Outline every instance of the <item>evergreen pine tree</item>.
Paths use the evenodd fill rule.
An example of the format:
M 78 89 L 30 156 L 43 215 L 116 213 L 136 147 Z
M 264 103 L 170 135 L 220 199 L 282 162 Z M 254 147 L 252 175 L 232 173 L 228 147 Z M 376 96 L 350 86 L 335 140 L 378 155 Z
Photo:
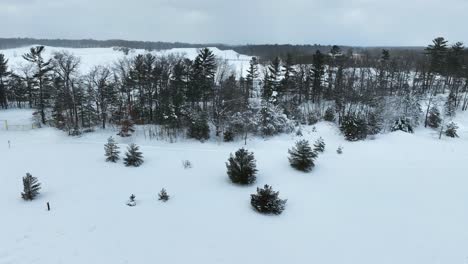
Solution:
M 432 128 L 438 128 L 440 125 L 442 120 L 440 116 L 440 113 L 437 107 L 435 106 L 433 106 L 430 110 L 429 114 L 428 119 L 427 125 Z
M 368 132 L 367 123 L 365 120 L 359 117 L 350 116 L 343 119 L 340 129 L 348 141 L 356 141 L 361 140 L 366 138 Z
M 123 137 L 127 137 L 131 136 L 134 131 L 135 133 L 134 125 L 133 121 L 129 119 L 126 119 L 121 122 L 121 128 L 118 134 L 119 136 Z
M 39 193 L 39 191 L 41 188 L 40 184 L 35 176 L 34 178 L 30 173 L 26 173 L 26 175 L 23 179 L 23 193 L 21 194 L 23 199 L 26 200 L 33 200 Z
M 454 117 L 456 113 L 456 105 L 457 99 L 455 93 L 452 91 L 451 91 L 444 106 L 445 106 L 445 115 L 449 117 Z
M 143 162 L 143 159 L 142 152 L 139 151 L 139 147 L 135 144 L 134 143 L 130 144 L 125 155 L 127 156 L 124 159 L 124 164 L 127 166 L 132 166 L 136 167 L 140 166 Z
M 288 150 L 289 155 L 290 153 L 289 161 L 292 167 L 296 168 L 295 169 L 307 172 L 311 170 L 315 166 L 314 161 L 317 157 L 317 152 L 313 151 L 309 144 L 308 140 L 299 140 L 292 149 Z
M 379 133 L 382 129 L 382 124 L 381 115 L 380 117 L 377 113 L 373 111 L 369 113 L 367 119 L 367 134 L 371 135 L 375 135 Z
M 223 134 L 223 138 L 224 142 L 232 142 L 234 139 L 234 132 L 230 129 L 226 130 Z
M 136 197 L 133 193 L 129 198 L 129 202 L 128 200 L 127 205 L 132 207 L 135 206 L 136 206 L 136 202 L 135 199 Z
M 257 173 L 256 165 L 256 161 L 254 157 L 254 154 L 250 152 L 243 148 L 242 148 L 235 152 L 235 156 L 231 154 L 226 165 L 227 169 L 227 173 L 229 177 L 233 183 L 245 185 L 254 183 L 256 179 L 256 171 Z
M 263 189 L 257 187 L 257 193 L 251 195 L 251 204 L 255 210 L 261 213 L 268 214 L 274 214 L 278 215 L 282 213 L 285 207 L 287 200 L 283 200 L 279 198 L 279 192 L 273 191 L 271 186 L 265 185 Z
M 210 129 L 208 123 L 208 121 L 205 114 L 200 114 L 202 115 L 197 115 L 191 123 L 190 123 L 188 131 L 188 137 L 203 141 L 209 139 L 210 135 Z
M 445 135 L 449 137 L 456 138 L 454 137 L 459 137 L 457 133 L 458 126 L 453 122 L 449 122 L 451 123 L 447 124 L 445 132 Z
M 39 96 L 39 102 L 38 106 L 42 124 L 46 124 L 46 114 L 47 90 L 51 84 L 50 73 L 53 68 L 51 64 L 51 59 L 45 61 L 42 56 L 45 49 L 44 46 L 37 46 L 31 48 L 29 53 L 24 54 L 23 57 L 25 60 L 35 64 L 36 68 L 36 71 L 34 75 L 35 81 L 37 85 Z
M 119 161 L 119 153 L 120 153 L 118 145 L 116 144 L 114 139 L 112 138 L 114 137 L 109 137 L 108 139 L 108 143 L 104 145 L 105 151 L 106 161 L 109 162 L 116 162 L 118 159 Z
M 343 147 L 341 146 L 340 145 L 337 149 L 337 154 L 342 154 L 343 152 Z
M 159 200 L 163 202 L 167 202 L 168 201 L 170 197 L 167 193 L 165 189 L 163 188 L 158 195 L 159 196 Z
M 413 133 L 413 129 L 411 125 L 409 120 L 407 118 L 401 117 L 396 120 L 390 130 L 392 131 L 390 132 L 401 131 L 409 133 Z
M 249 68 L 247 70 L 246 83 L 247 81 L 247 88 L 245 92 L 245 95 L 247 99 L 253 97 L 254 88 L 255 80 L 259 77 L 258 68 L 258 62 L 256 57 L 252 57 L 249 64 Z
M 328 107 L 325 112 L 324 116 L 324 120 L 327 121 L 331 122 L 335 121 L 335 112 L 333 108 L 332 107 Z
M 314 152 L 324 152 L 325 148 L 325 143 L 322 137 L 321 137 L 315 141 L 314 146 Z
M 6 78 L 11 74 L 8 70 L 8 61 L 3 54 L 0 53 L 0 107 L 3 108 L 8 108 L 7 95 Z

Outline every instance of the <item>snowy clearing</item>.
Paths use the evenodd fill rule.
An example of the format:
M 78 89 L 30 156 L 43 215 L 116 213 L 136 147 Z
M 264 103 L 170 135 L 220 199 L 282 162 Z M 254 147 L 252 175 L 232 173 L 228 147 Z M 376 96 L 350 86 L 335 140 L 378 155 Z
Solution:
M 110 48 L 73 48 L 53 47 L 45 46 L 44 58 L 47 59 L 51 58 L 55 52 L 65 51 L 78 56 L 81 60 L 80 70 L 82 74 L 86 74 L 94 67 L 99 65 L 104 66 L 111 66 L 120 59 L 128 58 L 132 58 L 139 54 L 146 54 L 148 51 L 141 49 L 131 49 L 128 55 L 126 55 L 121 51 Z M 246 74 L 251 56 L 243 55 L 231 50 L 221 50 L 215 47 L 208 48 L 213 51 L 214 55 L 223 60 L 226 60 L 233 68 L 234 72 Z M 23 58 L 22 55 L 28 53 L 33 46 L 18 48 L 0 50 L 5 56 L 8 59 L 12 69 L 17 70 L 28 64 Z M 154 55 L 180 55 L 192 60 L 198 55 L 198 48 L 173 48 L 173 49 L 157 51 L 150 51 Z
M 288 164 L 287 151 L 299 137 L 284 135 L 265 140 L 258 138 L 249 140 L 247 148 L 255 153 L 259 170 L 257 183 L 248 187 L 239 187 L 230 183 L 226 174 L 225 163 L 230 153 L 243 146 L 242 142 L 219 144 L 213 141 L 204 143 L 186 140 L 172 144 L 161 141 L 146 141 L 142 138 L 116 138 L 123 151 L 129 141 L 141 145 L 145 160 L 140 168 L 127 168 L 121 162 L 114 164 L 104 162 L 103 145 L 112 132 L 102 130 L 75 139 L 51 127 L 26 131 L 0 131 L 0 207 L 3 213 L 0 228 L 0 264 L 59 263 L 77 264 L 88 263 L 316 263 L 405 264 L 466 263 L 468 256 L 468 198 L 466 173 L 468 156 L 468 131 L 465 126 L 459 129 L 460 139 L 437 139 L 437 132 L 420 128 L 413 134 L 398 132 L 379 136 L 375 139 L 353 143 L 345 142 L 334 125 L 319 122 L 316 133 L 309 127 L 304 129 L 304 138 L 313 141 L 322 135 L 326 144 L 326 152 L 320 155 L 312 173 L 294 171 Z M 286 209 L 280 217 L 257 214 L 250 206 L 250 194 L 265 184 L 271 184 L 287 202 Z M 43 187 L 38 199 L 27 203 L 21 199 L 22 178 L 28 172 L 38 178 Z M 0 119 L 28 119 L 30 111 L 9 110 L 0 112 Z M 172 198 L 166 204 L 157 200 L 157 193 L 164 187 Z M 134 208 L 125 205 L 130 194 L 135 194 L 137 204 Z M 184 170 L 181 160 L 191 160 L 193 168 Z M 455 120 L 460 124 L 467 124 L 467 113 Z M 345 148 L 342 156 L 335 153 L 339 144 Z M 50 202 L 52 210 L 46 211 L 46 202 Z M 8 149 L 8 139 L 13 145 Z

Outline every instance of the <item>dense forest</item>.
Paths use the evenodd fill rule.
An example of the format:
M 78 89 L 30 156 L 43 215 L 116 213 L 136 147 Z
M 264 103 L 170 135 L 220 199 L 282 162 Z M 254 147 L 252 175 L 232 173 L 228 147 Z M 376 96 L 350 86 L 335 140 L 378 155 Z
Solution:
M 43 58 L 44 46 L 36 46 L 23 56 L 26 66 L 11 72 L 7 60 L 0 52 L 0 108 L 36 108 L 37 123 L 54 126 L 75 136 L 98 128 L 117 127 L 119 136 L 130 136 L 135 130 L 135 125 L 145 125 L 150 136 L 174 139 L 181 135 L 201 140 L 214 136 L 230 141 L 236 139 L 246 140 L 249 135 L 269 136 L 294 130 L 300 134 L 300 124 L 313 124 L 320 120 L 335 122 L 348 140 L 359 140 L 383 131 L 402 130 L 410 133 L 418 125 L 428 126 L 441 131 L 454 126 L 451 119 L 459 109 L 465 111 L 468 107 L 468 54 L 462 43 L 450 43 L 440 36 L 424 49 L 356 49 L 331 46 L 326 50 L 317 47 L 313 53 L 306 49 L 281 50 L 268 47 L 263 48 L 264 53 L 254 47 L 242 47 L 243 51 L 259 52 L 260 57 L 253 57 L 245 77 L 233 72 L 228 63 L 217 57 L 207 48 L 200 48 L 198 56 L 194 60 L 172 55 L 154 55 L 149 52 L 118 61 L 112 67 L 97 66 L 87 73 L 79 72 L 80 58 L 64 51 L 55 53 L 51 59 Z M 135 47 L 141 48 L 145 42 L 136 42 Z M 273 50 L 277 56 L 270 57 Z

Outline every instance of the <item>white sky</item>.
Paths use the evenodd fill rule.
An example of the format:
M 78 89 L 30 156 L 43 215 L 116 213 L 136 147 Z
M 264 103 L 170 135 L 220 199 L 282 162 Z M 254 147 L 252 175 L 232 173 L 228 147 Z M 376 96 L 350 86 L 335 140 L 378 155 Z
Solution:
M 459 41 L 468 42 L 468 30 L 466 17 L 468 13 L 468 0 L 299 0 L 115 0 L 0 0 L 0 37 L 7 37 L 120 39 L 158 41 L 174 41 L 196 43 L 224 43 L 229 44 L 268 43 L 316 44 L 362 45 L 367 46 L 380 45 L 403 46 L 401 45 L 426 46 L 435 37 L 442 36 L 453 42 Z

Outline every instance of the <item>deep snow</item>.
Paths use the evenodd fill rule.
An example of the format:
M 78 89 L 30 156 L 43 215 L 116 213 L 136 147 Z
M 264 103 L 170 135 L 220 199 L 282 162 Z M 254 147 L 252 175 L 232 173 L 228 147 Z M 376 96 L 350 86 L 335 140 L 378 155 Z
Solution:
M 353 143 L 345 142 L 334 125 L 320 122 L 315 133 L 310 127 L 303 128 L 304 138 L 314 141 L 320 136 L 326 141 L 326 152 L 320 155 L 312 172 L 304 173 L 293 170 L 288 164 L 287 151 L 299 137 L 292 135 L 283 135 L 269 139 L 254 138 L 248 141 L 247 148 L 255 153 L 259 171 L 257 184 L 247 187 L 235 186 L 229 182 L 224 164 L 230 154 L 243 145 L 241 141 L 233 143 L 199 142 L 184 140 L 173 144 L 162 141 L 147 141 L 142 138 L 116 138 L 124 151 L 127 143 L 137 142 L 144 154 L 145 162 L 140 168 L 127 168 L 121 162 L 114 164 L 105 162 L 103 146 L 112 131 L 101 131 L 74 138 L 52 128 L 45 128 L 27 131 L 0 131 L 0 206 L 2 213 L 0 224 L 0 263 L 28 264 L 35 263 L 47 264 L 154 263 L 305 263 L 336 264 L 340 263 L 379 264 L 452 264 L 466 263 L 468 256 L 468 194 L 467 190 L 468 130 L 461 127 L 459 139 L 438 138 L 437 132 L 419 127 L 415 134 L 395 133 L 380 135 L 376 139 Z M 249 203 L 251 193 L 264 184 L 271 184 L 288 202 L 282 216 L 268 216 L 255 213 Z M 44 188 L 37 200 L 26 202 L 20 199 L 22 188 L 21 178 L 27 171 L 38 177 Z M 31 115 L 29 110 L 0 111 L 0 119 Z M 157 193 L 164 187 L 172 198 L 166 203 L 158 202 Z M 132 193 L 136 195 L 137 206 L 131 208 L 125 204 Z M 193 169 L 183 169 L 182 160 L 191 160 Z M 467 124 L 468 114 L 458 116 L 458 124 Z M 339 144 L 345 148 L 342 156 L 335 153 Z M 46 202 L 51 202 L 52 211 L 46 211 Z M 7 140 L 13 143 L 9 150 Z

